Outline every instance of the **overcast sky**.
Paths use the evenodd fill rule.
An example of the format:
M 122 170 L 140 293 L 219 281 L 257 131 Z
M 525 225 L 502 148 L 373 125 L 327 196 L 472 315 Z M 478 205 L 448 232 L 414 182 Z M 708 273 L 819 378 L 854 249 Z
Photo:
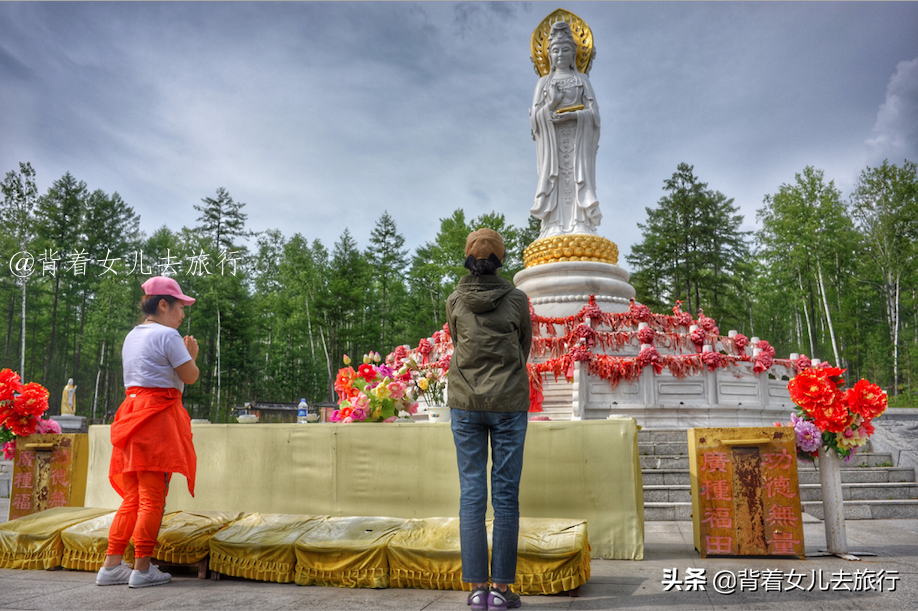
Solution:
M 41 192 L 68 171 L 90 188 L 119 193 L 141 216 L 141 227 L 148 235 L 164 223 L 173 230 L 197 224 L 193 206 L 222 186 L 246 206 L 251 230 L 274 229 L 320 239 L 330 248 L 347 226 L 363 249 L 377 218 L 387 209 L 412 249 L 434 238 L 442 218 L 461 206 L 469 218 L 496 210 L 517 226 L 525 224 L 536 186 L 536 151 L 527 116 L 537 78 L 529 58 L 531 32 L 558 5 L 578 14 L 592 27 L 597 53 L 590 76 L 603 120 L 597 164 L 597 193 L 604 218 L 598 233 L 618 243 L 624 255 L 641 236 L 637 225 L 662 195 L 662 183 L 685 161 L 708 186 L 736 199 L 751 230 L 765 194 L 774 193 L 808 164 L 824 170 L 846 196 L 865 166 L 918 158 L 918 3 L 551 3 L 98 3 L 0 3 L 0 173 L 16 169 L 20 160 L 33 163 Z

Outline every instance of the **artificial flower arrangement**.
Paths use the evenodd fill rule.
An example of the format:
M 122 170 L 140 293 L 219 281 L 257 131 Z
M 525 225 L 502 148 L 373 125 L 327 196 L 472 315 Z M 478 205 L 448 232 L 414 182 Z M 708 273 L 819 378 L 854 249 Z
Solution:
M 40 417 L 48 410 L 48 390 L 39 384 L 34 382 L 23 385 L 18 373 L 7 368 L 0 371 L 0 441 L 5 459 L 11 460 L 15 457 L 16 438 L 30 435 L 36 433 L 42 434 L 61 433 L 61 426 L 53 420 L 46 420 Z
M 887 409 L 887 396 L 879 386 L 862 379 L 850 388 L 844 390 L 845 380 L 841 377 L 845 370 L 822 363 L 817 366 L 804 369 L 789 382 L 788 387 L 792 399 L 799 408 L 786 426 L 794 426 L 798 455 L 811 460 L 817 456 L 820 448 L 824 446 L 836 452 L 842 460 L 848 461 L 875 431 L 871 421 Z
M 329 421 L 346 423 L 357 422 L 393 422 L 410 419 L 410 415 L 416 413 L 418 404 L 415 399 L 417 390 L 408 362 L 395 367 L 395 361 L 382 363 L 382 359 L 379 353 L 372 352 L 363 358 L 363 362 L 356 371 L 350 366 L 351 360 L 346 354 L 344 358 L 345 367 L 338 371 L 334 387 L 339 396 L 338 409 L 332 412 Z

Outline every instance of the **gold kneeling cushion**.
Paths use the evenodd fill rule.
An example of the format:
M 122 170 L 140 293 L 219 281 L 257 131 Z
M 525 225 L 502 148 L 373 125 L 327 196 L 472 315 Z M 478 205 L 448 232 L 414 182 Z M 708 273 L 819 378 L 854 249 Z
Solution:
M 209 542 L 211 570 L 228 575 L 256 580 L 288 583 L 294 581 L 296 562 L 295 542 L 304 534 L 319 525 L 325 518 L 320 516 L 254 513 L 246 516 L 221 530 L 211 537 Z
M 153 553 L 153 557 L 168 563 L 181 564 L 190 564 L 204 559 L 210 551 L 209 544 L 211 537 L 219 531 L 249 514 L 238 512 L 192 512 L 180 511 L 168 514 L 164 517 L 158 534 L 156 547 Z
M 74 507 L 58 507 L 0 524 L 0 568 L 23 569 L 50 569 L 61 565 L 64 548 L 60 532 L 74 525 L 107 514 L 114 512 L 110 509 L 105 509 Z
M 471 586 L 461 581 L 461 560 L 459 526 L 459 518 L 427 518 L 408 520 L 404 528 L 391 539 L 388 546 L 388 557 L 391 587 L 471 591 Z M 490 531 L 490 520 L 488 526 Z
M 339 587 L 388 588 L 390 581 L 386 547 L 393 536 L 409 522 L 401 518 L 375 517 L 331 517 L 303 535 L 295 543 L 297 561 L 295 582 L 299 585 L 335 586 Z
M 535 518 L 520 518 L 520 527 L 516 579 L 514 590 L 523 594 L 555 594 L 575 589 L 590 579 L 590 547 L 588 541 L 586 520 Z
M 62 531 L 61 537 L 64 548 L 61 564 L 65 569 L 75 570 L 98 571 L 103 565 L 107 551 L 109 532 L 116 513 L 113 512 L 75 525 Z M 124 560 L 129 563 L 133 563 L 133 543 L 129 542 L 124 554 Z

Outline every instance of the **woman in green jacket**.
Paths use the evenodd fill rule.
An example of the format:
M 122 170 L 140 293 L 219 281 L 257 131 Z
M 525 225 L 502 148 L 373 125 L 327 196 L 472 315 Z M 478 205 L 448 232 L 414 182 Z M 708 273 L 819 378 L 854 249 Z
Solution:
M 451 426 L 457 451 L 461 490 L 460 513 L 460 539 L 462 559 L 462 579 L 474 587 L 467 603 L 475 610 L 518 608 L 521 599 L 507 587 L 515 581 L 519 524 L 519 488 L 529 407 L 529 384 L 526 366 L 532 339 L 532 328 L 527 295 L 496 273 L 505 254 L 502 235 L 490 229 L 479 229 L 467 237 L 465 266 L 470 270 L 447 300 L 447 318 L 454 348 L 449 371 L 449 405 L 451 409 Z M 494 510 L 493 541 L 490 576 L 493 587 L 488 591 L 489 573 L 487 535 L 485 525 L 488 486 L 487 472 L 489 438 L 492 449 L 491 502 Z

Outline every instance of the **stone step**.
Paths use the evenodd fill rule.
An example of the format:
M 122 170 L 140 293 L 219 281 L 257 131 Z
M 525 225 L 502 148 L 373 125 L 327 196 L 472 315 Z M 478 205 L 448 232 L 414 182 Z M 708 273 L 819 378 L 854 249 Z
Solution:
M 663 503 L 659 502 L 644 502 L 644 521 L 691 521 L 692 504 L 688 502 Z
M 844 518 L 848 520 L 873 519 L 918 519 L 918 500 L 909 500 L 899 499 L 897 500 L 861 500 L 847 501 L 843 502 Z M 820 520 L 824 519 L 824 508 L 821 501 L 808 501 L 802 503 L 803 511 Z
M 918 500 L 918 483 L 858 483 L 842 485 L 842 497 L 844 501 L 895 500 Z M 658 503 L 691 503 L 691 485 L 645 485 L 643 489 L 643 496 L 645 503 L 651 502 Z M 799 489 L 801 502 L 808 502 L 812 501 L 821 502 L 822 494 L 820 484 L 800 484 Z
M 679 442 L 687 444 L 688 441 L 686 429 L 657 429 L 649 430 L 643 429 L 638 432 L 638 440 L 639 444 L 643 442 Z
M 887 452 L 864 452 L 856 454 L 849 462 L 841 464 L 841 470 L 871 467 L 893 467 L 892 454 Z M 806 460 L 798 460 L 798 472 L 817 470 L 816 463 Z
M 688 442 L 664 441 L 643 442 L 639 440 L 638 447 L 638 451 L 640 455 L 688 455 Z
M 916 477 L 914 469 L 910 467 L 861 467 L 863 468 L 841 469 L 842 484 L 857 483 L 877 483 L 916 482 Z M 642 471 L 643 485 L 690 485 L 690 474 L 689 469 L 652 469 Z M 800 484 L 819 484 L 819 473 L 816 469 L 815 470 L 798 471 L 798 480 Z
M 918 500 L 866 500 L 864 501 L 845 501 L 843 505 L 846 520 L 875 519 L 918 519 Z M 690 502 L 646 502 L 644 506 L 645 521 L 691 521 L 692 506 Z M 819 501 L 802 502 L 802 508 L 805 513 L 818 519 L 823 520 L 823 504 Z
M 690 464 L 688 455 L 657 454 L 653 455 L 640 453 L 641 469 L 688 469 Z M 850 462 L 842 466 L 842 470 L 862 468 L 892 467 L 892 455 L 888 453 L 862 453 L 854 456 Z M 798 461 L 798 473 L 809 471 L 816 471 L 816 467 L 808 461 Z

